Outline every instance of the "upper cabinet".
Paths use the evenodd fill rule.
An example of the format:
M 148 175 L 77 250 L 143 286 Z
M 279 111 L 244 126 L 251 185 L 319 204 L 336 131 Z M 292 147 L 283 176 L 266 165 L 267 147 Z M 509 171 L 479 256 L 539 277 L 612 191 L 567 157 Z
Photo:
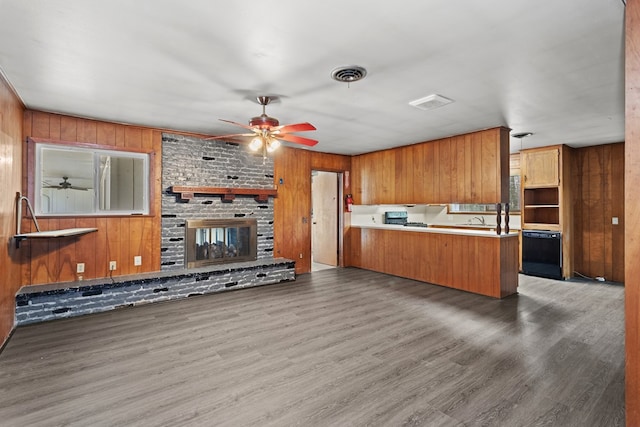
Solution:
M 487 203 L 508 202 L 509 168 L 509 137 L 507 128 L 494 128 L 486 130 L 398 148 L 355 156 L 352 158 L 353 194 L 356 204 L 407 204 L 430 203 Z
M 521 151 L 521 171 L 523 214 L 521 218 L 523 229 L 536 229 L 558 231 L 565 231 L 563 226 L 568 223 L 570 206 L 569 191 L 569 164 L 570 148 L 566 146 L 552 146 L 525 150 Z
M 523 188 L 557 187 L 560 183 L 560 148 L 554 148 L 552 149 L 545 149 L 529 151 L 523 151 L 521 156 L 522 184 Z

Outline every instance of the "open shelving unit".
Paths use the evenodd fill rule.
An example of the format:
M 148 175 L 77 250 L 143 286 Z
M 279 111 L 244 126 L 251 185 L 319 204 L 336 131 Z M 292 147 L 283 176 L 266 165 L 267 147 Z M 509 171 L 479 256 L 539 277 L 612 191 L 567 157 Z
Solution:
M 560 214 L 559 191 L 558 187 L 551 187 L 547 188 L 524 188 L 524 222 L 527 224 L 541 224 L 559 226 L 560 222 Z

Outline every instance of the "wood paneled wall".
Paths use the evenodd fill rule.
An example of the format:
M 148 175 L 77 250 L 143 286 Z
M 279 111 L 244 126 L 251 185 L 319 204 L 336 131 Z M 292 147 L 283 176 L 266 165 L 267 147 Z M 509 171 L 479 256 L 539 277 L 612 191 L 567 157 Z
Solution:
M 572 156 L 571 167 L 573 194 L 573 225 L 574 271 L 590 277 L 604 276 L 607 280 L 624 282 L 624 243 L 625 229 L 624 206 L 624 143 L 617 143 L 574 149 Z M 612 225 L 612 217 L 618 218 L 618 225 Z
M 508 129 L 500 127 L 428 142 L 360 155 L 352 157 L 353 181 L 353 192 L 356 204 L 450 203 L 485 203 L 508 202 L 509 196 L 509 138 Z
M 20 264 L 16 254 L 15 246 L 8 243 L 16 230 L 16 193 L 21 191 L 22 138 L 22 125 L 24 106 L 0 72 L 0 240 L 3 244 L 0 244 L 0 348 L 8 337 L 14 325 L 15 301 L 15 293 L 21 287 L 20 270 Z
M 41 230 L 48 230 L 79 227 L 97 227 L 97 232 L 74 238 L 30 241 L 22 244 L 19 250 L 22 260 L 22 283 L 26 285 L 77 280 L 76 263 L 85 263 L 84 279 L 109 277 L 108 262 L 115 259 L 118 267 L 113 276 L 155 271 L 160 270 L 160 254 L 161 226 L 160 205 L 161 183 L 161 131 L 152 129 L 27 110 L 24 115 L 23 136 L 74 142 L 94 143 L 101 145 L 137 149 L 154 152 L 152 159 L 154 172 L 150 190 L 154 195 L 149 216 L 123 217 L 74 217 L 38 218 Z M 32 174 L 27 159 L 27 147 L 24 143 L 23 188 L 28 189 L 27 178 Z M 31 219 L 23 219 L 23 230 L 30 231 L 33 225 Z M 142 256 L 142 266 L 133 266 L 133 256 Z M 32 201 L 34 195 L 28 194 Z
M 155 158 L 154 215 L 142 217 L 82 217 L 39 219 L 42 230 L 77 227 L 97 227 L 98 232 L 71 239 L 32 241 L 21 246 L 23 264 L 22 273 L 22 285 L 76 280 L 76 263 L 85 262 L 84 279 L 108 277 L 108 261 L 117 260 L 118 268 L 113 275 L 121 275 L 156 271 L 160 271 L 160 240 L 161 226 L 160 205 L 161 183 L 161 130 L 98 121 L 36 111 L 26 111 L 24 117 L 24 137 L 43 138 L 73 142 L 85 142 L 111 146 L 152 150 L 156 153 Z M 311 169 L 341 172 L 350 170 L 350 157 L 282 147 L 274 158 L 274 183 L 279 188 L 278 197 L 274 199 L 274 256 L 295 259 L 297 273 L 309 272 L 311 268 L 310 224 L 311 204 Z M 23 185 L 27 189 L 28 168 L 25 149 Z M 142 255 L 143 263 L 139 268 L 132 265 L 135 255 Z M 23 230 L 28 231 L 32 226 L 31 220 L 23 220 Z M 344 241 L 345 249 L 349 243 L 345 236 Z M 348 227 L 348 215 L 344 222 Z
M 274 256 L 292 259 L 296 261 L 296 274 L 311 272 L 311 211 L 312 207 L 311 192 L 311 170 L 318 170 L 341 172 L 350 171 L 350 157 L 346 156 L 313 152 L 305 150 L 283 147 L 276 152 L 274 159 L 274 184 L 278 189 L 278 194 L 274 201 Z M 344 214 L 345 223 L 343 251 L 349 254 L 348 227 L 348 214 Z
M 626 358 L 625 378 L 626 382 L 626 426 L 640 426 L 640 261 L 640 205 L 640 198 L 637 191 L 640 186 L 640 0 L 628 0 L 626 4 L 625 27 L 625 103 L 625 219 L 627 232 L 625 236 L 625 308 L 626 340 L 625 344 Z

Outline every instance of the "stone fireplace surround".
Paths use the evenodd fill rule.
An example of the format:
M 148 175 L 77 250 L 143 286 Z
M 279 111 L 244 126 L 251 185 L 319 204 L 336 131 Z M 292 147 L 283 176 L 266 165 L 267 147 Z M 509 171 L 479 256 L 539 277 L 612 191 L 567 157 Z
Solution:
M 263 161 L 262 155 L 253 153 L 238 144 L 204 140 L 180 135 L 163 134 L 162 171 L 162 236 L 161 259 L 163 271 L 184 268 L 184 251 L 185 221 L 200 219 L 253 218 L 257 220 L 257 260 L 273 258 L 273 203 L 272 199 L 265 203 L 256 202 L 253 197 L 238 197 L 231 203 L 223 202 L 221 197 L 216 195 L 198 195 L 188 202 L 181 201 L 180 196 L 170 192 L 171 186 L 254 188 L 273 188 L 273 160 L 269 156 Z
M 295 280 L 295 263 L 291 260 L 273 257 L 273 201 L 257 202 L 251 197 L 238 197 L 231 203 L 226 203 L 217 195 L 199 195 L 187 203 L 171 192 L 170 187 L 174 185 L 199 186 L 273 188 L 273 160 L 269 157 L 263 162 L 262 156 L 251 153 L 241 145 L 163 133 L 162 166 L 162 217 L 161 272 L 86 281 L 23 287 L 16 296 L 16 325 L 32 323 L 110 310 L 117 308 L 229 290 L 278 283 Z M 186 219 L 217 219 L 234 218 L 251 218 L 257 220 L 257 260 L 189 269 L 185 268 L 184 244 Z

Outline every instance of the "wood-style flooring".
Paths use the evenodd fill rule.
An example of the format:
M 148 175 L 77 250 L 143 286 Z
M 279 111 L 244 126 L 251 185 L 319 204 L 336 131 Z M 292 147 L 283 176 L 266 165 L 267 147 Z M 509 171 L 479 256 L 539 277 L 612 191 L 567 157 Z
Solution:
M 118 310 L 106 313 L 19 327 L 0 355 L 0 426 L 10 426 L 404 426 L 624 426 L 624 287 L 605 283 L 558 281 L 522 276 L 518 295 L 499 300 L 363 270 L 337 268 L 300 276 L 292 282 Z

